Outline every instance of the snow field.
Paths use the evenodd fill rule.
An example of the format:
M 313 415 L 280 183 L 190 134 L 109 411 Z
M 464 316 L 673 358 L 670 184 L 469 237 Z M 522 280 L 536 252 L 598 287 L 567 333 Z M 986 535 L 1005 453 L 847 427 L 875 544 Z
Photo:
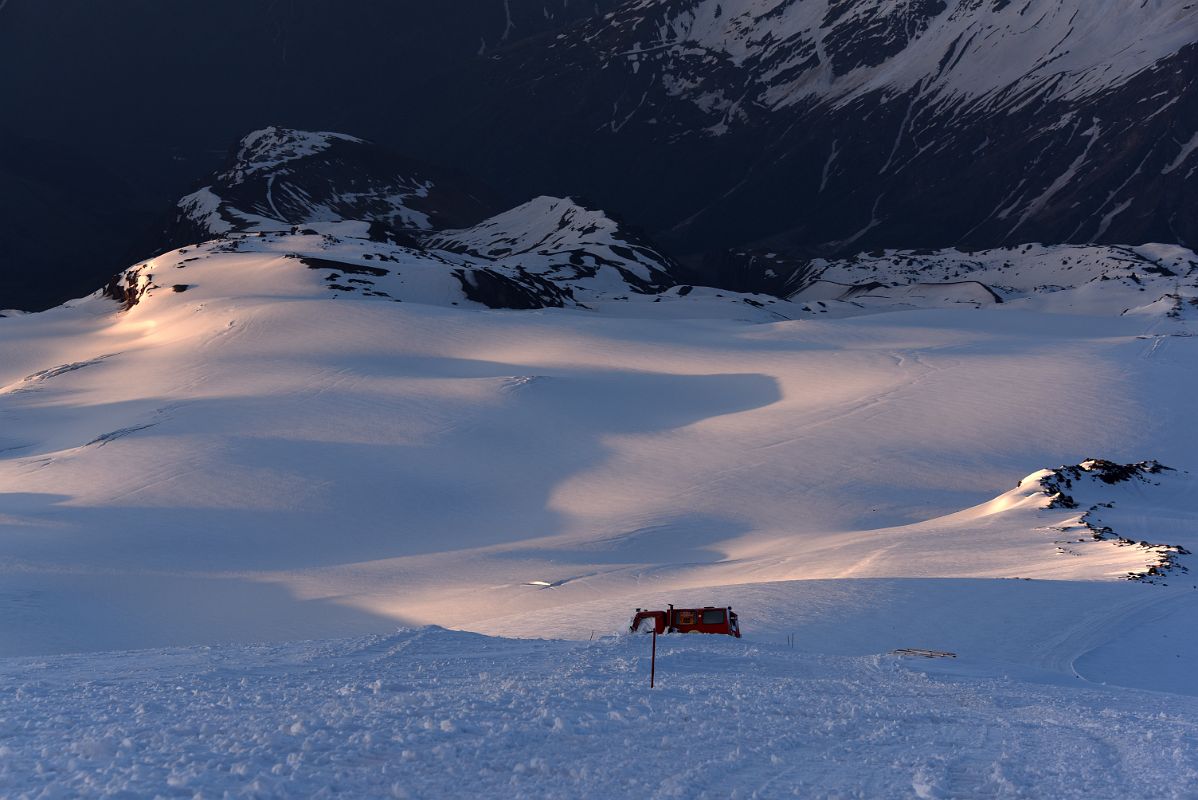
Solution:
M 721 637 L 658 637 L 658 689 L 647 689 L 649 637 L 622 636 L 582 642 L 495 639 L 432 628 L 348 640 L 8 660 L 0 664 L 0 793 L 15 798 L 87 796 L 294 797 L 493 797 L 636 798 L 928 797 L 1185 798 L 1198 791 L 1198 700 L 1148 692 L 1059 685 L 1016 674 L 970 674 L 970 664 L 882 656 L 844 657 L 812 655 L 802 649 Z
M 333 637 L 432 623 L 511 635 L 546 635 L 529 615 L 601 600 L 622 616 L 648 592 L 674 603 L 672 591 L 817 579 L 953 578 L 1111 581 L 1147 566 L 1145 552 L 1102 543 L 1059 549 L 1082 510 L 1047 510 L 1015 499 L 996 514 L 978 511 L 1034 471 L 1098 456 L 1126 463 L 1153 458 L 1180 471 L 1192 467 L 1196 443 L 1187 400 L 1198 387 L 1186 321 L 1022 311 L 934 309 L 836 319 L 747 322 L 729 305 L 676 296 L 673 305 L 705 319 L 656 318 L 665 303 L 628 303 L 628 317 L 579 310 L 495 311 L 447 307 L 432 282 L 405 303 L 331 293 L 320 274 L 286 253 L 366 261 L 377 243 L 302 235 L 251 240 L 254 252 L 222 252 L 215 244 L 168 253 L 149 268 L 158 286 L 126 313 L 97 296 L 42 314 L 0 319 L 1 652 L 16 655 L 208 643 Z M 1148 520 L 1173 535 L 1194 519 L 1188 484 L 1182 479 L 1167 503 L 1170 520 Z
M 42 314 L 0 319 L 0 657 L 0 796 L 491 797 L 1198 797 L 1197 587 L 1184 569 L 1132 583 L 1170 545 L 1195 549 L 1195 343 L 1186 314 L 1173 316 L 1130 276 L 1101 281 L 1106 255 L 1086 254 L 1084 289 L 1047 292 L 985 310 L 946 308 L 790 321 L 714 290 L 603 298 L 593 310 L 489 311 L 467 306 L 441 265 L 362 239 L 305 235 L 253 237 L 183 249 L 152 262 L 153 287 L 127 312 L 97 295 Z M 660 689 L 646 689 L 648 640 L 619 636 L 634 606 L 734 605 L 747 637 L 666 637 L 660 641 Z M 319 270 L 288 254 L 387 267 L 375 285 L 394 297 L 332 288 Z M 1089 471 L 1093 457 L 1125 464 L 1155 459 L 1174 469 L 1111 485 Z M 1043 284 L 995 253 L 976 264 L 940 259 L 943 272 L 994 270 Z M 1033 252 L 1028 265 L 1055 280 L 1078 255 Z M 900 646 L 954 651 L 956 660 L 910 662 L 885 654 Z M 1070 505 L 1054 504 L 1047 477 L 1070 475 Z M 889 254 L 877 270 L 908 269 L 910 258 Z M 1118 315 L 1129 297 L 1147 301 L 1139 313 Z M 1093 536 L 1105 524 L 1128 541 Z

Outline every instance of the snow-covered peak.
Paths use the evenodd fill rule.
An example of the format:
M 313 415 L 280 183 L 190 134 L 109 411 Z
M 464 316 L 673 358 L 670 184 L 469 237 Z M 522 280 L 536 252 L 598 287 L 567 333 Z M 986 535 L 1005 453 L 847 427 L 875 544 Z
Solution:
M 572 249 L 581 244 L 600 242 L 606 244 L 621 238 L 617 224 L 602 212 L 585 208 L 570 198 L 539 196 L 468 229 L 448 232 L 437 238 L 447 244 L 456 243 L 456 248 L 491 257 L 498 257 L 536 252 L 543 253 Z
M 437 249 L 483 257 L 521 266 L 536 273 L 554 273 L 564 270 L 590 277 L 609 269 L 617 271 L 619 282 L 628 282 L 641 289 L 662 288 L 675 282 L 669 275 L 671 259 L 641 241 L 601 211 L 586 208 L 570 198 L 540 196 L 467 229 L 446 231 L 431 238 L 429 244 Z
M 222 177 L 230 181 L 239 182 L 247 176 L 326 151 L 337 141 L 363 143 L 361 139 L 346 134 L 326 131 L 305 131 L 275 126 L 269 126 L 249 133 L 241 139 L 232 166 L 223 173 Z

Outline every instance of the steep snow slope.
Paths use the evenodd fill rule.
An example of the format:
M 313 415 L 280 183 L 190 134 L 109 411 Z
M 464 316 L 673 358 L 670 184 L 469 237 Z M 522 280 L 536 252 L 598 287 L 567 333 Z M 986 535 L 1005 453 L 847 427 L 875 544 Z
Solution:
M 634 0 L 610 16 L 607 23 L 623 33 L 608 34 L 592 22 L 593 39 L 636 36 L 642 47 L 608 56 L 665 69 L 676 76 L 670 90 L 708 111 L 732 100 L 705 92 L 705 80 L 713 71 L 702 62 L 720 60 L 742 68 L 754 83 L 746 100 L 771 108 L 786 107 L 812 97 L 841 104 L 874 90 L 903 92 L 914 89 L 957 102 L 987 97 L 1009 106 L 1028 99 L 1071 99 L 1112 88 L 1194 42 L 1198 11 L 1192 4 L 1152 0 L 1131 6 L 1125 3 L 1046 0 L 918 0 L 914 2 L 813 0 L 692 0 L 685 2 Z M 725 118 L 735 123 L 735 112 Z
M 495 154 L 519 151 L 541 130 L 539 185 L 552 186 L 555 179 L 582 186 L 598 203 L 632 217 L 688 262 L 707 266 L 729 248 L 783 251 L 795 256 L 839 257 L 874 247 L 983 249 L 1032 241 L 1055 243 L 1167 242 L 1195 246 L 1194 197 L 1187 185 L 1194 173 L 1195 108 L 1198 101 L 1198 6 L 1165 0 L 1131 3 L 1072 0 L 626 0 L 609 14 L 565 31 L 544 47 L 524 46 L 497 54 L 478 70 L 487 76 L 487 89 L 453 122 L 462 132 L 441 135 L 475 140 L 494 118 L 511 120 L 488 139 Z M 465 158 L 481 174 L 512 179 L 479 155 Z M 579 142 L 586 142 L 587 163 L 577 165 Z M 716 272 L 699 281 L 718 282 Z

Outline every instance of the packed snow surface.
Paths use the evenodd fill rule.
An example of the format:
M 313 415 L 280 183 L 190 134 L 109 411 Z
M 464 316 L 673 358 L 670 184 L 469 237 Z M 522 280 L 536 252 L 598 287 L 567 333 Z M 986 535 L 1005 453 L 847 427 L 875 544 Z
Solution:
M 649 637 L 611 637 L 585 642 L 496 639 L 440 629 L 416 629 L 380 636 L 271 646 L 199 648 L 0 662 L 0 789 L 6 796 L 371 797 L 653 798 L 912 797 L 1186 798 L 1198 793 L 1198 699 L 1154 692 L 1117 690 L 957 660 L 904 659 L 894 655 L 824 656 L 780 644 L 697 636 L 659 639 L 656 689 L 648 689 Z
M 643 797 L 912 796 L 1196 796 L 1198 579 L 1192 574 L 1198 513 L 1193 253 L 1168 248 L 975 254 L 884 254 L 822 265 L 829 299 L 751 297 L 695 287 L 634 291 L 632 262 L 566 201 L 541 200 L 504 233 L 468 228 L 441 249 L 367 240 L 365 222 L 301 231 L 231 235 L 140 263 L 101 293 L 47 312 L 0 318 L 0 656 L 0 795 L 28 797 L 117 794 L 455 796 L 464 786 L 483 796 Z M 733 605 L 747 636 L 660 639 L 660 689 L 645 688 L 647 640 L 622 635 L 634 607 Z M 580 252 L 525 247 L 527 270 L 493 249 L 534 229 L 549 211 L 579 222 Z M 564 306 L 520 311 L 486 307 L 522 287 Z M 950 651 L 957 657 L 914 663 L 888 654 L 901 647 Z M 600 248 L 628 272 L 583 260 L 587 248 Z M 972 280 L 968 303 L 942 290 Z

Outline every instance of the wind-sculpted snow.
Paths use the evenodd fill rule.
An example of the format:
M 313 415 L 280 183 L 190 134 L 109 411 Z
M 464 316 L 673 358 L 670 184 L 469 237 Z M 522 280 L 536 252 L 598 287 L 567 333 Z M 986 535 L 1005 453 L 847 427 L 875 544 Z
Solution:
M 836 301 L 845 313 L 808 313 L 798 303 L 685 285 L 654 293 L 561 269 L 538 271 L 521 229 L 474 239 L 476 254 L 370 239 L 368 223 L 341 221 L 323 231 L 236 233 L 144 261 L 113 282 L 121 293 L 98 293 L 49 312 L 0 318 L 0 572 L 0 652 L 9 654 L 321 637 L 430 622 L 512 635 L 582 636 L 619 625 L 627 609 L 652 602 L 713 603 L 704 586 L 739 605 L 768 582 L 905 580 L 1105 587 L 1093 630 L 1118 639 L 1144 603 L 1166 621 L 1185 608 L 1193 583 L 1160 562 L 1167 548 L 1192 548 L 1195 431 L 1189 399 L 1198 388 L 1190 320 L 1153 312 L 1122 313 L 1131 297 L 1150 303 L 1157 279 L 1187 293 L 1184 252 L 1145 247 L 1114 252 L 1031 250 L 1002 254 L 877 255 L 828 270 L 865 270 L 876 283 L 940 278 L 955 269 L 1005 300 L 922 309 L 855 298 Z M 1079 509 L 1052 508 L 1040 484 L 1005 493 L 1021 475 L 1095 454 L 1121 465 L 1153 458 L 1175 470 L 1138 497 L 1119 486 L 1078 497 Z M 994 603 L 981 589 L 945 601 L 977 618 Z M 502 238 L 518 244 L 526 270 L 485 249 Z M 1007 656 L 1018 661 L 1043 650 L 1024 641 Z M 1078 287 L 1033 292 L 1080 272 Z M 897 646 L 938 646 L 914 632 Z M 607 229 L 570 203 L 546 201 Z M 1125 580 L 1131 574 L 1162 578 L 1154 586 Z
M 0 792 L 14 797 L 191 794 L 426 797 L 495 796 L 983 796 L 1123 797 L 1132 784 L 1149 796 L 1188 798 L 1198 789 L 1194 704 L 1198 594 L 1187 564 L 1198 522 L 1191 398 L 1198 387 L 1188 318 L 1116 309 L 1155 266 L 1181 280 L 1188 255 L 1153 247 L 1106 253 L 1038 250 L 961 262 L 962 254 L 864 256 L 872 280 L 1006 275 L 1001 304 L 780 319 L 798 305 L 687 285 L 647 294 L 556 268 L 535 271 L 577 240 L 615 252 L 618 230 L 568 201 L 544 201 L 585 226 L 507 225 L 461 232 L 459 252 L 369 237 L 369 224 L 339 221 L 326 232 L 235 233 L 142 262 L 103 291 L 51 311 L 0 318 L 0 657 Z M 733 605 L 746 638 L 666 636 L 658 642 L 657 689 L 646 688 L 648 641 L 623 634 L 633 607 Z M 561 307 L 492 311 L 465 286 L 502 295 L 561 299 Z M 1030 289 L 1080 270 L 1082 286 L 1043 293 Z M 900 647 L 953 652 L 946 661 L 902 660 Z M 1082 309 L 1066 298 L 1088 286 L 1107 299 Z M 431 623 L 465 630 L 394 629 Z
M 363 638 L 264 646 L 164 650 L 0 662 L 1 785 L 9 797 L 190 795 L 425 798 L 484 797 L 640 798 L 925 797 L 1050 796 L 1056 798 L 1185 798 L 1198 791 L 1198 699 L 1173 695 L 1039 681 L 1035 673 L 980 667 L 966 654 L 952 664 L 878 654 L 854 657 L 816 655 L 798 647 L 714 637 L 667 637 L 658 642 L 657 689 L 648 689 L 648 637 L 606 637 L 593 642 L 517 641 L 425 628 Z
M 232 231 L 137 264 L 91 295 L 47 312 L 0 318 L 0 795 L 19 797 L 188 795 L 479 797 L 979 796 L 1190 797 L 1197 792 L 1198 584 L 1189 570 L 1198 522 L 1193 405 L 1198 383 L 1191 314 L 1195 256 L 1183 248 L 1022 248 L 984 253 L 891 251 L 776 268 L 775 286 L 831 293 L 792 301 L 686 284 L 662 288 L 672 263 L 603 214 L 566 199 L 542 198 L 484 223 L 428 234 L 345 218 L 277 231 Z M 667 636 L 658 641 L 657 689 L 646 688 L 648 640 L 624 634 L 634 607 L 732 605 L 746 638 Z M 904 647 L 953 653 L 945 660 L 902 659 Z

